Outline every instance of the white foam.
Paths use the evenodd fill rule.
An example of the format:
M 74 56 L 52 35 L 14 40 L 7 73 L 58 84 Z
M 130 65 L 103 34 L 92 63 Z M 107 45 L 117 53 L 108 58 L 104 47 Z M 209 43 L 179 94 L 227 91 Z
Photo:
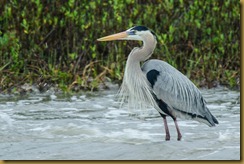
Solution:
M 10 106 L 14 106 L 16 103 L 17 102 L 9 101 L 5 103 L 7 104 L 5 105 Z
M 41 131 L 42 132 L 47 130 L 51 128 L 50 126 L 44 126 L 46 127 L 40 126 L 42 127 L 37 127 L 29 130 L 34 131 Z
M 212 104 L 208 104 L 207 106 L 211 111 L 211 109 L 215 110 L 216 109 L 217 110 L 226 109 L 226 106 L 222 105 Z
M 53 100 L 57 99 L 57 96 L 53 94 L 51 94 L 50 97 L 51 100 Z
M 219 135 L 218 140 L 222 142 L 225 141 L 223 142 L 233 140 L 233 138 L 240 138 L 240 134 L 235 133 L 237 134 L 235 134 L 227 129 L 227 130 L 223 132 L 219 132 Z
M 98 109 L 104 109 L 105 107 L 103 105 L 97 104 L 93 104 L 92 107 Z
M 220 106 L 226 106 L 224 107 L 229 106 L 233 103 L 229 102 L 224 102 L 226 103 L 221 103 Z
M 196 122 L 197 121 L 185 120 L 182 120 L 178 121 L 178 124 L 182 127 L 195 127 L 199 126 L 200 123 Z
M 83 95 L 79 96 L 80 99 L 85 100 L 86 99 L 86 95 Z
M 6 123 L 10 126 L 12 126 L 12 122 L 14 121 L 8 114 L 0 112 L 1 123 L 2 121 Z
M 64 107 L 66 108 L 61 108 L 58 110 L 71 111 L 78 111 L 78 109 L 76 108 L 68 107 Z
M 128 114 L 128 112 L 123 110 L 113 109 L 115 110 L 111 110 L 105 113 L 104 116 L 109 118 L 114 117 L 112 118 L 117 117 L 123 115 Z
M 114 131 L 109 133 L 103 134 L 106 138 L 109 141 L 124 142 L 135 143 L 139 144 L 141 140 L 152 140 L 152 136 L 150 132 L 138 130 L 132 129 L 124 129 L 120 131 Z
M 144 129 L 152 129 L 156 127 L 163 127 L 163 123 L 140 123 L 138 126 L 139 128 Z
M 71 99 L 71 101 L 77 101 L 79 99 L 75 96 L 73 96 L 69 99 Z

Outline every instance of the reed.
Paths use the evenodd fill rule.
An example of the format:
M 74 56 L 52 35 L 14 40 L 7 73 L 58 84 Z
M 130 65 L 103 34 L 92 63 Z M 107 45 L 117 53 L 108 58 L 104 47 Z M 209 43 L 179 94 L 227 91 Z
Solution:
M 104 43 L 96 42 L 97 38 L 127 29 L 135 25 L 144 25 L 152 29 L 158 36 L 158 44 L 153 57 L 166 61 L 184 73 L 199 86 L 213 87 L 217 84 L 226 85 L 230 87 L 239 87 L 240 69 L 240 1 L 233 2 L 229 0 L 223 1 L 210 0 L 206 1 L 181 0 L 177 1 L 171 0 L 161 1 L 127 0 L 123 1 L 115 0 L 104 1 L 100 0 L 93 1 L 89 0 L 77 1 L 72 0 L 62 1 L 47 1 L 41 0 L 21 1 L 13 0 L 9 1 L 3 0 L 0 6 L 1 15 L 0 20 L 0 92 L 6 92 L 11 91 L 26 83 L 38 85 L 41 89 L 46 84 L 57 86 L 65 91 L 92 90 L 96 89 L 107 80 L 114 82 L 120 82 L 123 76 L 126 58 L 132 48 L 141 44 L 136 42 L 110 42 Z

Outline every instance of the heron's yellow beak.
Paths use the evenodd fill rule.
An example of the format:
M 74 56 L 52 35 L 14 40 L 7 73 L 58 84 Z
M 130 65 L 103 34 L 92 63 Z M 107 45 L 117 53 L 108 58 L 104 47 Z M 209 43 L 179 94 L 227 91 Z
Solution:
M 128 35 L 126 31 L 118 33 L 111 35 L 107 36 L 97 39 L 97 41 L 105 41 L 118 40 L 122 40 L 128 36 Z

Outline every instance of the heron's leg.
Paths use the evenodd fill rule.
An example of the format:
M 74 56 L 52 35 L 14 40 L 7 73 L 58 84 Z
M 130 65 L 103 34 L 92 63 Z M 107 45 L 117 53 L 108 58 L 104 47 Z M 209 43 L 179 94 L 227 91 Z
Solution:
M 168 141 L 170 140 L 170 135 L 168 126 L 166 118 L 166 115 L 159 113 L 163 119 L 165 129 L 166 135 L 165 140 Z
M 166 135 L 165 140 L 168 141 L 170 140 L 170 135 L 168 126 L 166 118 L 166 116 L 163 117 L 164 124 Z
M 178 137 L 177 138 L 178 141 L 180 141 L 182 137 L 178 124 L 176 119 L 175 117 L 174 121 L 177 133 Z

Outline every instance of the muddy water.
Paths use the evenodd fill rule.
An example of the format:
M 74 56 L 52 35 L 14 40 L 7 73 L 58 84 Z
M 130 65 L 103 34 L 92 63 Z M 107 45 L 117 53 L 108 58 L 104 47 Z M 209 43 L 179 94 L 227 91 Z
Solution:
M 141 114 L 135 114 L 135 111 L 127 111 L 126 106 L 119 110 L 119 105 L 116 101 L 116 89 L 108 91 L 102 91 L 98 93 L 82 93 L 71 96 L 65 96 L 61 94 L 48 93 L 44 94 L 35 93 L 24 97 L 7 95 L 0 95 L 0 159 L 8 160 L 13 159 L 29 159 L 33 160 L 44 159 L 66 159 L 64 160 L 81 159 L 124 159 L 175 160 L 206 160 L 210 159 L 219 160 L 240 160 L 240 93 L 221 87 L 213 89 L 207 90 L 201 90 L 205 98 L 212 113 L 216 116 L 220 123 L 218 126 L 211 128 L 204 124 L 189 120 L 179 120 L 179 125 L 183 136 L 182 141 L 177 141 L 176 133 L 173 121 L 168 118 L 168 122 L 171 134 L 171 141 L 164 141 L 165 136 L 163 123 L 162 119 L 155 109 L 148 109 L 148 112 Z

